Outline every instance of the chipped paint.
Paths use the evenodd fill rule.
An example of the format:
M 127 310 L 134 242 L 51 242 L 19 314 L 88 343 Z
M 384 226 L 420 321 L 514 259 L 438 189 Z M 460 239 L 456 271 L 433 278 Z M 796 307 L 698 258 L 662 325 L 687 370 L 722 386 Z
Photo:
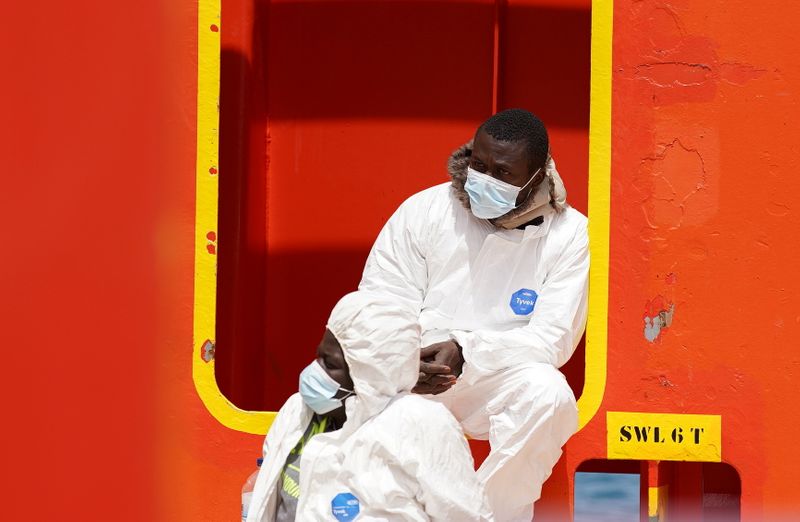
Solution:
M 671 142 L 660 145 L 660 151 L 642 159 L 636 176 L 635 187 L 641 194 L 642 207 L 650 229 L 676 230 L 685 224 L 701 224 L 715 211 L 716 203 L 709 193 L 709 174 L 704 157 L 698 148 L 685 145 L 681 139 L 675 138 Z
M 657 87 L 664 87 L 668 88 L 696 86 L 709 82 L 723 81 L 735 85 L 743 85 L 749 81 L 757 79 L 767 73 L 767 70 L 749 64 L 735 63 L 694 63 L 682 61 L 658 61 L 639 64 L 635 67 L 634 74 L 637 79 L 643 80 Z
M 203 361 L 207 363 L 212 361 L 215 356 L 215 343 L 210 340 L 206 340 L 203 344 L 201 348 L 201 357 Z
M 675 307 L 674 303 L 667 303 L 663 297 L 659 295 L 647 304 L 645 314 L 643 319 L 644 323 L 644 337 L 649 343 L 654 343 L 661 333 L 672 325 L 674 315 Z
M 644 80 L 658 87 L 667 87 L 699 85 L 714 78 L 714 72 L 709 65 L 702 63 L 692 63 L 672 61 L 665 61 L 663 62 L 657 62 L 645 63 L 638 65 L 635 69 L 635 74 L 636 78 Z

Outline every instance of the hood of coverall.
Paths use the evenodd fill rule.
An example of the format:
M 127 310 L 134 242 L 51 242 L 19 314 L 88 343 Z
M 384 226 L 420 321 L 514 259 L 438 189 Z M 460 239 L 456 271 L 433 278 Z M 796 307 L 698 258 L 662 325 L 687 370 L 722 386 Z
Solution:
M 501 228 L 512 229 L 530 221 L 535 218 L 553 211 L 560 212 L 567 207 L 566 198 L 566 189 L 557 170 L 552 156 L 548 155 L 545 167 L 546 182 L 542 183 L 532 197 L 528 197 L 520 206 L 497 218 L 489 220 L 493 225 Z M 472 140 L 453 151 L 448 161 L 448 172 L 452 180 L 452 188 L 455 195 L 465 208 L 470 209 L 470 202 L 469 197 L 464 187 L 467 177 L 467 171 L 472 151 Z
M 420 330 L 416 315 L 398 303 L 378 294 L 360 291 L 345 295 L 332 310 L 327 326 L 340 344 L 349 368 L 350 376 L 354 384 L 355 396 L 346 400 L 348 424 L 357 425 L 382 411 L 395 396 L 402 392 L 409 392 L 415 385 L 419 376 Z

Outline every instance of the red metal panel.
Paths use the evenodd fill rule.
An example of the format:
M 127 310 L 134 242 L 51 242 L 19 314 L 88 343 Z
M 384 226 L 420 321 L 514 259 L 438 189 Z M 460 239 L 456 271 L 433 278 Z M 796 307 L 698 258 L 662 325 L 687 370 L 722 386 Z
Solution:
M 225 242 L 223 228 L 241 235 L 220 252 L 220 276 L 237 282 L 221 281 L 217 354 L 220 387 L 241 407 L 276 410 L 296 387 L 296 376 L 311 356 L 332 305 L 343 294 L 355 288 L 369 248 L 383 223 L 404 198 L 423 188 L 448 180 L 444 166 L 450 151 L 471 137 L 477 124 L 491 114 L 492 96 L 494 2 L 488 1 L 465 2 L 277 2 L 248 14 L 223 56 L 223 80 L 236 84 L 223 87 L 222 162 L 236 169 L 236 180 L 221 195 L 221 216 L 221 245 Z M 551 131 L 554 149 L 575 205 L 585 212 L 587 166 L 589 6 L 548 7 L 529 2 L 513 2 L 503 8 L 502 19 L 515 20 L 501 40 L 500 101 L 503 107 L 521 105 L 542 114 Z M 262 162 L 232 158 L 256 157 L 225 132 L 237 133 L 236 115 L 246 118 L 244 136 L 269 134 L 267 156 Z M 547 35 L 558 27 L 564 40 L 574 40 L 558 61 L 528 36 L 534 26 Z M 241 110 L 263 93 L 268 101 L 266 118 L 257 110 Z M 241 8 L 226 2 L 222 16 L 240 25 Z M 577 380 L 582 381 L 582 361 L 577 362 Z M 247 143 L 260 154 L 262 149 L 251 139 Z M 264 328 L 259 332 L 251 328 L 254 320 Z M 237 73 L 227 76 L 225 65 Z

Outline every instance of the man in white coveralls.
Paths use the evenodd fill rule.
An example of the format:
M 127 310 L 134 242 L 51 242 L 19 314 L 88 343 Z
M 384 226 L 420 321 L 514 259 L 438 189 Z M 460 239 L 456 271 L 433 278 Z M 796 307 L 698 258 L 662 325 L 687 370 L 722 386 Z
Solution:
M 563 444 L 577 430 L 577 410 L 574 396 L 559 368 L 568 361 L 583 333 L 586 319 L 589 262 L 587 218 L 566 203 L 566 192 L 549 152 L 549 139 L 543 123 L 527 110 L 511 109 L 495 114 L 478 128 L 472 141 L 453 152 L 448 164 L 451 181 L 420 192 L 404 202 L 385 225 L 371 250 L 359 288 L 387 295 L 419 312 L 422 341 L 420 376 L 415 390 L 447 406 L 471 438 L 490 440 L 491 452 L 477 472 L 497 521 L 529 521 L 542 486 L 560 456 Z

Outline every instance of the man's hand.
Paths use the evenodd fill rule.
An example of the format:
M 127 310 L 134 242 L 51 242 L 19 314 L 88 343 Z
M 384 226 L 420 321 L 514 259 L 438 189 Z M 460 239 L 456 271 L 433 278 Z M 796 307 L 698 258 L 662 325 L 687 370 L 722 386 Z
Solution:
M 416 386 L 412 391 L 419 394 L 440 394 L 447 390 L 455 384 L 457 377 L 461 374 L 464 361 L 461 353 L 461 349 L 455 341 L 451 340 L 430 345 L 421 349 L 420 355 L 421 359 L 419 380 Z

